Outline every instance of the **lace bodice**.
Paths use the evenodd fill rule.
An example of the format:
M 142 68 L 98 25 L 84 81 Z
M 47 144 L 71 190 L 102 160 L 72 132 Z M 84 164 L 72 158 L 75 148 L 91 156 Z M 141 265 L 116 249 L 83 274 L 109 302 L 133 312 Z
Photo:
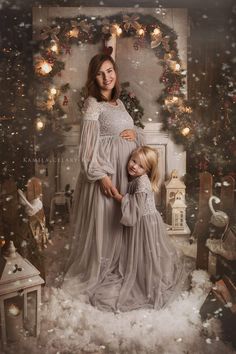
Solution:
M 107 102 L 98 102 L 94 97 L 89 97 L 86 101 L 85 107 L 85 111 L 84 120 L 92 120 L 99 121 L 100 129 L 100 137 L 107 136 L 119 135 L 123 130 L 128 129 L 133 129 L 134 127 L 133 119 L 126 110 L 121 100 L 117 99 L 117 105 L 115 106 Z

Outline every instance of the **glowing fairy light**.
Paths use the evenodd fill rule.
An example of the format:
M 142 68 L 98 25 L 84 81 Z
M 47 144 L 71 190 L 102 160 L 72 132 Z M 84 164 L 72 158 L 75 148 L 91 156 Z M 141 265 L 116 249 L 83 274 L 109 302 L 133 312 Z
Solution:
M 179 63 L 176 63 L 175 66 L 175 71 L 179 71 L 181 67 Z
M 9 314 L 13 315 L 14 316 L 18 316 L 20 312 L 20 310 L 15 304 L 11 304 L 8 309 Z
M 56 53 L 58 53 L 58 47 L 57 43 L 53 42 L 52 46 L 51 47 L 51 51 L 52 51 Z
M 120 36 L 122 33 L 122 29 L 123 28 L 119 27 L 120 26 L 116 24 L 115 26 L 114 24 L 114 26 L 117 36 Z
M 51 95 L 56 95 L 57 93 L 57 91 L 55 87 L 52 87 L 50 90 Z
M 190 128 L 188 127 L 186 127 L 182 129 L 181 132 L 181 133 L 183 136 L 187 136 L 190 132 Z
M 157 36 L 160 35 L 161 32 L 159 28 L 155 28 L 153 31 L 153 35 Z
M 51 73 L 52 67 L 49 63 L 45 62 L 41 65 L 42 72 L 45 72 L 43 73 L 48 74 L 50 71 Z
M 36 120 L 36 129 L 39 131 L 43 130 L 45 126 L 45 125 L 44 121 L 39 118 Z
M 73 38 L 77 38 L 79 34 L 79 29 L 77 28 L 73 28 L 73 29 L 69 31 L 69 37 Z
M 140 28 L 137 32 L 137 33 L 139 36 L 143 36 L 145 33 L 144 29 Z
M 44 60 L 40 60 L 36 65 L 35 68 L 36 72 L 41 75 L 46 75 L 52 71 L 52 65 L 48 63 L 48 62 Z

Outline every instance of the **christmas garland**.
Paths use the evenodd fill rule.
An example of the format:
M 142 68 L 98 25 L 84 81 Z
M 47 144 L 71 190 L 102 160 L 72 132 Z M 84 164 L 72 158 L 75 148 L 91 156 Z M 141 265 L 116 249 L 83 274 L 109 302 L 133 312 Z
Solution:
M 190 143 L 194 127 L 191 118 L 191 110 L 185 98 L 185 85 L 186 71 L 182 70 L 177 48 L 177 35 L 173 29 L 166 25 L 156 18 L 150 15 L 133 14 L 129 15 L 119 14 L 105 18 L 81 15 L 72 20 L 63 18 L 55 19 L 51 27 L 47 26 L 42 29 L 39 36 L 39 42 L 38 53 L 35 57 L 35 71 L 39 84 L 43 86 L 48 95 L 46 108 L 52 117 L 51 122 L 55 117 L 56 97 L 57 99 L 61 91 L 55 88 L 52 94 L 52 78 L 57 75 L 64 69 L 65 63 L 59 59 L 61 54 L 70 54 L 72 45 L 95 44 L 103 40 L 108 40 L 113 34 L 120 38 L 129 37 L 134 37 L 134 48 L 138 50 L 140 48 L 149 46 L 154 52 L 163 68 L 163 72 L 160 81 L 165 86 L 161 94 L 157 99 L 157 103 L 159 103 L 161 108 L 160 116 L 161 116 L 164 130 L 168 130 L 173 136 L 176 142 L 181 143 L 186 146 Z M 130 94 L 126 92 L 124 87 L 123 95 L 123 99 L 128 105 L 132 106 L 131 112 L 139 112 L 139 118 L 135 120 L 140 122 L 142 111 L 138 100 L 132 100 Z M 38 107 L 38 117 L 42 112 L 42 108 Z M 57 123 L 60 116 L 57 109 Z M 106 48 L 107 52 L 111 49 Z

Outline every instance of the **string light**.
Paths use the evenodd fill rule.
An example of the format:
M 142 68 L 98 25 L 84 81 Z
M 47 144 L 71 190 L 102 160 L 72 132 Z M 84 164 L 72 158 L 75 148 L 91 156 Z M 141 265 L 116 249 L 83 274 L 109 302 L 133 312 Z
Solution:
M 50 46 L 51 50 L 52 51 L 56 53 L 58 53 L 58 47 L 57 43 L 53 41 L 51 47 Z
M 47 62 L 48 61 L 42 60 L 38 62 L 35 67 L 36 71 L 37 72 L 42 75 L 46 75 L 52 71 L 52 65 Z
M 113 29 L 114 29 L 116 35 L 119 36 L 122 34 L 122 29 L 118 24 L 114 24 L 116 25 L 113 25 Z
M 155 36 L 160 35 L 161 32 L 159 28 L 155 28 L 153 31 L 153 35 Z
M 176 63 L 175 66 L 175 71 L 179 71 L 181 67 L 179 63 Z
M 183 136 L 187 136 L 190 132 L 190 128 L 188 127 L 186 127 L 182 129 L 181 132 L 181 133 Z
M 69 31 L 69 37 L 77 38 L 79 34 L 79 29 L 75 27 L 74 29 L 73 27 L 73 29 Z
M 140 28 L 137 32 L 137 33 L 139 36 L 143 36 L 145 32 L 144 29 Z
M 36 129 L 39 131 L 43 130 L 45 126 L 45 123 L 42 119 L 38 118 L 37 117 L 36 124 Z
M 57 94 L 57 91 L 55 87 L 52 87 L 50 90 L 51 95 L 53 95 L 53 96 Z

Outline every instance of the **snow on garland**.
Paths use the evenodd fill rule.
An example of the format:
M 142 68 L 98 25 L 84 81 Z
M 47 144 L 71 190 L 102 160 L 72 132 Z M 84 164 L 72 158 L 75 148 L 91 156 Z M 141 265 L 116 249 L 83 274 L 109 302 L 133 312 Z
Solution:
M 54 20 L 52 26 L 48 26 L 41 29 L 39 36 L 38 47 L 38 52 L 35 56 L 35 71 L 38 81 L 44 88 L 43 93 L 47 92 L 48 96 L 44 109 L 38 106 L 38 116 L 47 111 L 53 118 L 48 120 L 52 123 L 53 119 L 59 122 L 62 112 L 58 111 L 57 99 L 60 94 L 60 90 L 54 88 L 54 92 L 52 92 L 52 80 L 55 75 L 60 75 L 66 64 L 59 58 L 63 54 L 70 54 L 72 45 L 95 44 L 103 40 L 108 40 L 113 34 L 121 38 L 130 37 L 134 37 L 134 48 L 138 50 L 144 46 L 149 46 L 154 52 L 163 68 L 163 71 L 159 81 L 165 86 L 157 100 L 161 108 L 160 116 L 162 120 L 164 130 L 168 130 L 172 135 L 175 141 L 186 146 L 191 142 L 194 128 L 194 124 L 191 120 L 191 116 L 192 110 L 189 106 L 185 98 L 186 89 L 185 87 L 186 71 L 182 69 L 177 47 L 177 35 L 175 31 L 156 18 L 150 15 L 134 14 L 129 15 L 117 14 L 106 18 L 91 16 L 80 15 L 75 19 L 58 18 Z M 135 101 L 124 87 L 123 92 L 123 99 L 125 104 L 132 106 L 132 112 L 138 113 L 134 119 L 141 127 L 142 109 L 138 100 Z

